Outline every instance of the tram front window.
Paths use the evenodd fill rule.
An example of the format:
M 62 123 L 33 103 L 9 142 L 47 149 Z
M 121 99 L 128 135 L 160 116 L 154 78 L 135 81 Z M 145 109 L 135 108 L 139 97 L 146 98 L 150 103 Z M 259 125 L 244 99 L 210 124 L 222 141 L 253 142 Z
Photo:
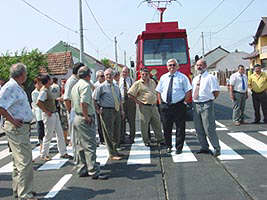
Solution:
M 172 39 L 163 39 L 145 40 L 144 43 L 144 63 L 142 63 L 146 66 L 157 66 L 166 65 L 166 63 L 169 59 L 174 58 L 178 60 L 180 64 L 187 64 L 188 62 L 187 54 L 186 49 L 186 43 L 184 38 L 176 38 Z

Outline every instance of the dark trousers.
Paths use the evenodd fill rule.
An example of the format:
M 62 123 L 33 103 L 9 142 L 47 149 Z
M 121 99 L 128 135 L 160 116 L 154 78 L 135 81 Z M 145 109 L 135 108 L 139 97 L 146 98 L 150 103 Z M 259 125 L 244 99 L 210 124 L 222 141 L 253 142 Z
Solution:
M 175 122 L 176 128 L 176 149 L 178 150 L 182 150 L 183 148 L 185 137 L 185 125 L 186 105 L 182 102 L 180 103 L 172 104 L 170 105 L 166 104 L 162 104 L 160 105 L 160 109 L 161 119 L 163 124 L 164 134 L 165 140 L 167 147 L 172 147 L 172 131 L 173 125 Z
M 102 129 L 100 118 L 100 116 L 97 112 L 96 117 L 97 115 L 97 128 L 100 140 L 101 144 L 102 143 L 104 142 L 104 138 L 103 134 Z
M 36 122 L 38 123 L 35 125 L 37 125 L 37 129 L 38 137 L 39 141 L 42 142 L 45 134 L 44 131 L 44 124 L 42 120 Z
M 261 107 L 263 112 L 264 118 L 264 122 L 267 123 L 267 93 L 265 90 L 264 92 L 258 93 L 252 92 L 252 96 L 253 104 L 255 115 L 255 121 L 259 122 L 261 120 L 260 111 L 260 107 Z

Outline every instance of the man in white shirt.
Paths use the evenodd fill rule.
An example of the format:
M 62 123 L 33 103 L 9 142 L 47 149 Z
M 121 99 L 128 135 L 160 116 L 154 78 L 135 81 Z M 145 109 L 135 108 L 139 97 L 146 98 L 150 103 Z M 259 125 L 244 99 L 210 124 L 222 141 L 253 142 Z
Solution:
M 34 79 L 34 84 L 35 88 L 31 94 L 32 100 L 32 107 L 33 113 L 35 117 L 36 121 L 36 125 L 38 136 L 39 141 L 40 145 L 40 153 L 42 150 L 43 142 L 44 134 L 45 136 L 44 129 L 44 124 L 42 118 L 42 110 L 36 105 L 40 91 L 40 90 L 42 86 L 40 79 L 40 76 L 39 76 Z
M 194 123 L 196 131 L 201 146 L 201 150 L 196 153 L 212 154 L 211 150 L 209 148 L 209 144 L 208 144 L 206 136 L 208 136 L 211 143 L 215 150 L 213 154 L 215 157 L 219 156 L 221 152 L 220 151 L 220 147 L 218 137 L 216 133 L 215 115 L 214 110 L 214 105 L 213 101 L 218 97 L 220 89 L 219 85 L 217 81 L 216 77 L 208 73 L 206 61 L 201 59 L 196 62 L 196 69 L 199 74 L 194 78 L 192 82 L 193 90 L 192 95 L 193 93 L 193 101 L 194 119 Z
M 123 67 L 122 71 L 122 75 L 120 78 L 119 82 L 119 86 L 121 94 L 122 100 L 123 109 L 125 113 L 125 117 L 122 119 L 121 135 L 120 140 L 121 144 L 126 143 L 125 139 L 126 131 L 126 121 L 128 122 L 130 130 L 130 144 L 134 143 L 135 133 L 136 129 L 135 129 L 136 109 L 136 104 L 133 99 L 129 98 L 127 93 L 129 89 L 133 84 L 133 80 L 129 77 L 129 70 L 127 67 Z
M 33 197 L 33 177 L 32 154 L 32 147 L 30 141 L 30 122 L 32 121 L 33 117 L 30 105 L 26 94 L 23 88 L 22 84 L 26 81 L 27 77 L 27 72 L 26 67 L 23 63 L 18 63 L 11 66 L 10 71 L 10 79 L 3 87 L 0 92 L 0 115 L 4 116 L 6 120 L 3 128 L 6 134 L 12 152 L 13 168 L 13 172 L 12 176 L 13 182 L 12 186 L 13 188 L 13 196 L 17 196 L 19 200 L 20 199 L 36 200 L 38 199 Z
M 172 152 L 172 131 L 173 125 L 175 122 L 176 130 L 176 154 L 181 154 L 183 148 L 185 137 L 185 124 L 186 106 L 184 102 L 188 101 L 191 95 L 192 87 L 189 80 L 187 76 L 178 71 L 179 67 L 180 67 L 178 61 L 175 59 L 169 59 L 167 62 L 167 68 L 169 72 L 161 76 L 160 80 L 156 88 L 158 95 L 158 101 L 160 104 L 160 113 L 163 125 L 165 140 L 167 147 L 167 152 L 170 153 Z
M 248 86 L 248 80 L 246 75 L 245 74 L 245 69 L 243 65 L 239 65 L 238 67 L 238 71 L 231 75 L 230 78 L 230 86 L 229 90 L 230 94 L 230 98 L 232 99 L 233 103 L 233 121 L 236 126 L 238 126 L 242 123 L 244 123 L 244 114 L 246 99 L 248 98 L 248 94 L 247 90 Z

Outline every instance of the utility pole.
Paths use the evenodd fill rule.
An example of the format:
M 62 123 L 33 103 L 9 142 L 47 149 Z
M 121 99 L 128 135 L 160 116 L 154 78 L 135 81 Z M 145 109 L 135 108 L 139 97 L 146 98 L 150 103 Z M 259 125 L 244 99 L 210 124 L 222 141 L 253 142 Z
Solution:
M 201 35 L 202 41 L 202 58 L 204 58 L 204 35 L 202 31 Z
M 81 62 L 85 61 L 83 59 L 84 48 L 83 33 L 83 25 L 82 10 L 82 0 L 79 0 L 79 13 L 80 29 L 80 62 Z
M 115 35 L 114 39 L 115 45 L 115 59 L 116 63 L 118 63 L 118 59 L 117 50 L 117 39 Z
M 126 67 L 126 51 L 124 51 L 124 64 Z

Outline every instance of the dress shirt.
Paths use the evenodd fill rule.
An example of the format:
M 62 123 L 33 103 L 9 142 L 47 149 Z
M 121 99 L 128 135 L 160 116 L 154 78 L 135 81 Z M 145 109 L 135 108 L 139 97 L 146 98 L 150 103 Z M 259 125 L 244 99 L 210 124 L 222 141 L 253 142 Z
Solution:
M 247 91 L 248 83 L 247 77 L 244 73 L 243 76 L 243 77 L 245 84 L 245 89 L 242 89 L 242 77 L 240 73 L 238 72 L 236 72 L 230 76 L 230 85 L 234 86 L 233 87 L 233 90 L 241 93 L 245 93 Z
M 94 87 L 97 88 L 101 83 L 98 81 L 97 80 L 94 84 Z
M 95 89 L 93 94 L 93 98 L 100 106 L 105 107 L 115 108 L 115 105 L 111 89 L 111 85 L 109 82 L 105 81 L 99 86 L 99 87 Z M 113 84 L 114 86 L 114 90 L 118 98 L 118 101 L 121 102 L 121 96 L 119 88 L 117 85 Z
M 90 86 L 90 85 L 86 80 L 82 79 L 80 79 L 74 86 L 71 93 L 72 97 L 71 101 L 72 101 L 75 113 L 79 113 L 82 114 L 81 102 L 82 103 L 87 103 L 88 105 L 88 115 L 93 115 L 95 114 L 95 110 L 92 99 L 92 92 Z
M 42 111 L 36 104 L 38 100 L 38 97 L 40 92 L 35 88 L 35 89 L 31 94 L 32 100 L 32 104 L 33 114 L 35 115 L 36 121 L 41 121 L 42 119 Z
M 250 75 L 250 73 L 248 79 L 248 84 L 252 91 L 258 93 L 260 93 L 264 91 L 265 90 L 267 90 L 267 74 L 265 72 L 261 72 L 258 76 L 254 71 L 254 73 Z
M 71 91 L 73 87 L 78 81 L 78 80 L 75 75 L 72 75 L 66 82 L 65 87 L 63 99 L 66 100 L 70 100 L 71 98 Z
M 177 71 L 173 74 L 174 76 L 173 77 L 172 96 L 172 101 L 171 103 L 173 104 L 178 102 L 185 98 L 185 94 L 192 89 L 192 87 L 189 80 L 186 75 L 185 75 L 178 71 Z M 161 76 L 160 80 L 156 88 L 156 91 L 161 94 L 161 97 L 164 102 L 167 103 L 167 94 L 170 80 L 171 80 L 170 74 L 169 72 Z
M 220 91 L 220 88 L 216 77 L 210 74 L 206 71 L 201 75 L 201 77 L 199 89 L 199 96 L 198 100 L 192 100 L 195 102 L 204 102 L 215 99 L 213 92 L 218 91 Z M 196 88 L 197 83 L 200 75 L 198 75 L 193 79 L 192 83 L 193 87 L 193 95 Z
M 138 100 L 144 104 L 156 104 L 157 102 L 157 93 L 155 89 L 156 88 L 156 84 L 154 80 L 150 79 L 149 80 L 148 84 L 145 84 L 143 80 L 141 79 L 135 82 L 134 83 L 128 91 L 128 95 L 129 94 L 133 96 Z
M 124 79 L 122 76 L 119 81 L 119 86 L 121 94 L 122 100 L 124 100 Z M 128 91 L 131 86 L 132 86 L 133 82 L 131 78 L 130 77 L 126 77 L 126 83 L 127 89 Z
M 33 116 L 29 102 L 26 94 L 22 87 L 12 78 L 10 78 L 10 79 L 2 88 L 0 92 L 0 107 L 4 108 L 11 116 L 15 119 L 21 120 L 25 122 L 31 122 L 33 118 Z

